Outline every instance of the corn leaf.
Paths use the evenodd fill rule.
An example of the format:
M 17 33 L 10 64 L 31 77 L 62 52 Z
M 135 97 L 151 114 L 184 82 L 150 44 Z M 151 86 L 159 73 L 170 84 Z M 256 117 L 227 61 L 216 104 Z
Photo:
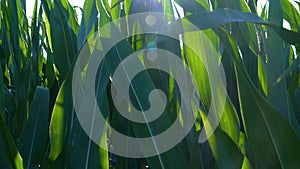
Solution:
M 37 87 L 35 91 L 34 97 L 30 107 L 29 118 L 22 133 L 18 147 L 20 153 L 23 157 L 27 169 L 37 167 L 42 164 L 44 155 L 48 141 L 47 137 L 48 129 L 48 117 L 49 109 L 48 111 L 49 103 L 49 94 L 48 89 L 39 87 Z

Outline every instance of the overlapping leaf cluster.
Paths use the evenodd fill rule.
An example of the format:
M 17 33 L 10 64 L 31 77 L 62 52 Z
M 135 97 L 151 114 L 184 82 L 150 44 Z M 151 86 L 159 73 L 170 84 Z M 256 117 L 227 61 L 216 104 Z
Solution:
M 7 169 L 41 168 L 46 169 L 67 169 L 100 168 L 133 169 L 148 168 L 181 169 L 218 168 L 222 169 L 255 168 L 275 168 L 295 169 L 300 168 L 300 122 L 300 70 L 299 63 L 300 25 L 299 0 L 270 0 L 261 8 L 262 12 L 258 13 L 257 0 L 123 0 L 111 0 L 111 6 L 107 0 L 86 0 L 81 10 L 82 18 L 79 23 L 76 9 L 65 0 L 35 0 L 34 10 L 30 18 L 27 17 L 25 0 L 1 0 L 0 19 L 0 153 L 0 168 Z M 190 67 L 196 81 L 203 104 L 202 109 L 198 112 L 196 124 L 185 139 L 171 150 L 160 155 L 144 159 L 134 159 L 116 156 L 98 147 L 83 131 L 76 116 L 72 99 L 72 71 L 77 57 L 85 42 L 90 38 L 105 24 L 120 17 L 140 12 L 161 12 L 169 14 L 170 27 L 181 19 L 190 21 L 205 33 L 218 52 L 220 60 L 225 70 L 227 86 L 227 94 L 224 112 L 219 126 L 206 143 L 198 143 L 198 137 L 209 108 L 211 96 L 209 80 L 205 67 L 193 51 L 172 38 L 157 36 L 157 47 L 177 54 Z M 143 106 L 149 106 L 147 100 L 149 92 L 155 87 L 164 91 L 168 97 L 168 105 L 163 115 L 154 123 L 146 126 L 128 121 L 116 111 L 112 103 L 109 77 L 121 61 L 130 54 L 145 47 L 151 35 L 136 35 L 128 38 L 115 46 L 104 60 L 97 84 L 97 99 L 109 123 L 120 132 L 135 137 L 149 137 L 149 130 L 159 134 L 170 125 L 180 110 L 180 94 L 173 78 L 162 71 L 150 70 L 139 75 L 142 79 L 131 82 L 137 91 L 141 91 L 136 98 L 132 98 L 133 102 L 140 100 Z M 192 41 L 197 49 L 202 50 L 200 32 L 187 30 L 180 36 L 183 41 Z M 115 26 L 123 33 L 142 31 L 138 24 L 130 25 L 123 23 Z M 182 7 L 185 18 L 174 20 L 179 12 L 178 6 Z M 290 30 L 283 28 L 283 21 L 289 24 Z

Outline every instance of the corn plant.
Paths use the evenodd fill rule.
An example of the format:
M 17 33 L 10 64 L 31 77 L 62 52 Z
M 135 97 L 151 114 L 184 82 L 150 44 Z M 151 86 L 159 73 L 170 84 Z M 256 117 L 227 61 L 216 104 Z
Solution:
M 269 0 L 262 4 L 255 0 L 100 0 L 85 0 L 83 8 L 73 6 L 66 0 L 35 0 L 33 14 L 27 14 L 25 0 L 1 0 L 0 17 L 0 63 L 0 169 L 85 169 L 89 168 L 114 169 L 142 169 L 146 168 L 157 169 L 195 169 L 218 168 L 223 169 L 300 168 L 300 122 L 300 71 L 298 54 L 300 49 L 300 4 L 298 0 Z M 97 77 L 95 86 L 96 100 L 107 123 L 122 134 L 134 137 L 151 137 L 160 133 L 170 126 L 180 111 L 181 94 L 173 77 L 160 70 L 148 70 L 141 73 L 132 81 L 133 87 L 129 92 L 134 106 L 140 103 L 143 108 L 149 107 L 149 93 L 154 89 L 160 89 L 165 93 L 167 105 L 161 117 L 147 126 L 125 119 L 115 107 L 111 93 L 112 75 L 119 64 L 132 53 L 144 49 L 149 41 L 154 41 L 154 48 L 167 50 L 178 56 L 193 73 L 201 103 L 195 114 L 196 120 L 186 137 L 168 151 L 148 157 L 133 158 L 117 155 L 100 146 L 89 137 L 82 127 L 75 110 L 72 93 L 73 74 L 77 58 L 94 36 L 100 33 L 100 44 L 104 45 L 111 35 L 101 34 L 101 30 L 106 24 L 124 17 L 143 12 L 155 12 L 166 14 L 165 23 L 170 30 L 175 29 L 174 25 L 181 25 L 182 33 L 178 34 L 179 40 L 161 35 L 139 34 L 143 32 L 138 22 L 130 26 L 129 19 L 120 24 L 114 24 L 115 29 L 127 36 L 109 51 L 96 73 Z M 217 67 L 223 67 L 225 73 L 226 89 L 223 112 L 217 127 L 206 142 L 199 142 L 199 134 L 202 129 L 211 127 L 205 123 L 212 100 L 211 86 L 208 73 L 196 53 L 181 42 L 188 41 L 202 53 L 206 50 L 200 45 L 202 34 L 208 38 L 218 55 Z M 197 31 L 183 28 L 182 21 L 187 21 L 198 27 Z M 108 131 L 102 139 L 109 148 L 111 139 Z M 133 95 L 133 90 L 138 91 L 137 95 Z M 134 31 L 135 36 L 128 36 Z M 140 57 L 141 63 L 146 58 Z

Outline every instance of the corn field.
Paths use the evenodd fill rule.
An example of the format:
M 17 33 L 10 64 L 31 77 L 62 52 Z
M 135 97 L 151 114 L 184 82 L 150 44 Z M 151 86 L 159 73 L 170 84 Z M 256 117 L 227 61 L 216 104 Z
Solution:
M 254 0 L 85 0 L 83 7 L 72 6 L 67 0 L 35 0 L 32 14 L 26 11 L 26 0 L 0 0 L 0 64 L 0 169 L 169 169 L 300 169 L 300 64 L 298 54 L 300 50 L 300 0 L 267 0 L 264 4 Z M 109 130 L 100 137 L 102 147 L 83 129 L 74 104 L 74 74 L 79 56 L 84 52 L 94 53 L 91 42 L 96 35 L 100 34 L 97 49 L 100 53 L 113 35 L 101 31 L 108 23 L 112 23 L 114 29 L 123 34 L 124 38 L 110 49 L 95 72 L 96 78 L 93 90 L 97 104 L 106 123 L 124 135 L 136 138 L 152 137 L 166 130 L 180 114 L 182 105 L 180 101 L 185 95 L 178 90 L 180 86 L 172 76 L 161 70 L 149 69 L 142 71 L 133 78 L 131 87 L 128 91 L 131 102 L 131 111 L 135 106 L 138 110 L 150 108 L 149 93 L 155 89 L 160 89 L 165 95 L 166 105 L 160 117 L 148 124 L 138 123 L 125 118 L 115 106 L 112 94 L 113 74 L 123 60 L 133 53 L 147 48 L 164 50 L 174 54 L 190 69 L 201 102 L 194 112 L 195 120 L 185 137 L 170 149 L 155 155 L 135 158 L 123 156 L 107 149 L 114 148 L 110 143 L 113 139 Z M 174 38 L 158 34 L 146 33 L 138 20 L 129 21 L 131 15 L 146 12 L 162 13 L 165 17 L 163 22 L 168 30 L 182 30 Z M 189 42 L 199 53 L 206 53 L 206 59 L 212 58 L 202 44 L 202 35 L 207 38 L 217 57 L 213 66 L 223 71 L 223 83 L 216 85 L 210 83 L 210 73 L 195 51 L 182 42 Z M 213 100 L 217 107 L 220 102 L 224 104 L 218 124 L 206 141 L 199 142 L 200 132 L 213 126 L 206 122 Z M 89 63 L 83 61 L 85 65 L 79 65 L 82 80 L 87 83 L 85 72 Z M 198 30 L 187 28 L 182 22 L 188 22 L 194 25 Z M 139 58 L 141 65 L 145 66 L 145 58 L 142 52 Z M 130 151 L 135 148 L 124 144 L 122 150 Z M 146 152 L 149 147 L 136 145 L 136 148 Z M 214 96 L 223 89 L 224 97 Z

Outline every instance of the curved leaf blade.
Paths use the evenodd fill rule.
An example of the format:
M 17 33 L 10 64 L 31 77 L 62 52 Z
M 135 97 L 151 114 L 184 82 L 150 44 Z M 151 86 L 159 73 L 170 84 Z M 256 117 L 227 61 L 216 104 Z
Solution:
M 243 121 L 247 137 L 253 149 L 254 154 L 265 168 L 300 168 L 300 162 L 298 158 L 300 154 L 300 142 L 297 136 L 294 131 L 288 123 L 258 92 L 253 85 L 242 68 L 237 66 L 236 69 L 236 74 L 238 82 L 239 96 L 240 102 Z
M 37 87 L 34 96 L 33 100 L 30 107 L 29 118 L 27 122 L 20 138 L 20 143 L 18 147 L 26 165 L 26 168 L 31 168 L 35 166 L 36 167 L 41 164 L 44 156 L 44 152 L 47 144 L 48 134 L 48 119 L 49 109 L 48 111 L 49 103 L 49 98 L 50 98 L 48 89 L 46 88 Z

